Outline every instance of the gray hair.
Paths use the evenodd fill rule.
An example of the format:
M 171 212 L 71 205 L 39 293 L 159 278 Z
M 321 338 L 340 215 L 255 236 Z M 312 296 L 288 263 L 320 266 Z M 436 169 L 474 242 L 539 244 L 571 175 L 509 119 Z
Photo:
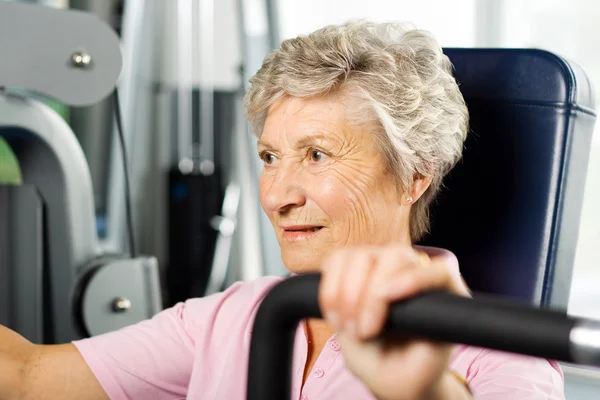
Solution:
M 269 107 L 284 96 L 303 98 L 319 97 L 343 93 L 359 100 L 352 113 L 362 123 L 372 123 L 373 131 L 388 169 L 397 179 L 401 193 L 406 193 L 416 177 L 431 177 L 431 184 L 424 194 L 412 205 L 410 220 L 411 240 L 417 241 L 430 230 L 429 207 L 441 186 L 443 178 L 460 160 L 468 129 L 468 111 L 452 72 L 452 65 L 431 33 L 400 23 L 377 23 L 357 21 L 339 25 L 327 26 L 308 35 L 286 40 L 282 43 L 280 48 L 267 55 L 260 70 L 250 80 L 251 86 L 245 97 L 246 113 L 254 134 L 260 138 Z

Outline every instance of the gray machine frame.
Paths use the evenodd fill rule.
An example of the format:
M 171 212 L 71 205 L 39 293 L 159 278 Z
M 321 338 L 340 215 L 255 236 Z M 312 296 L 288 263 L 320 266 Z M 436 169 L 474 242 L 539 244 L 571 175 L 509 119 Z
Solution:
M 13 243 L 16 237 L 5 231 L 6 257 L 0 259 L 0 269 L 8 276 L 12 302 L 9 306 L 12 321 L 1 321 L 35 342 L 60 343 L 117 329 L 151 317 L 162 308 L 157 261 L 152 257 L 131 258 L 127 255 L 102 255 L 98 242 L 91 177 L 84 153 L 69 125 L 49 107 L 24 95 L 0 93 L 0 134 L 9 144 L 17 156 L 22 171 L 24 187 L 34 188 L 43 204 L 41 215 L 42 243 L 34 248 L 21 242 Z M 0 87 L 15 87 L 51 96 L 69 105 L 84 106 L 99 101 L 112 92 L 122 65 L 119 40 L 115 32 L 91 14 L 68 10 L 58 10 L 36 5 L 13 3 L 0 3 L 0 36 L 19 39 L 0 42 L 0 51 L 4 61 L 0 65 Z M 11 188 L 4 187 L 1 208 L 12 216 L 17 216 L 28 205 L 12 200 Z M 39 305 L 33 321 L 15 318 L 27 314 L 33 304 Z M 0 222 L 4 227 L 33 222 L 12 220 Z M 41 257 L 43 273 L 39 273 L 39 263 L 31 263 L 32 258 Z M 29 275 L 42 278 L 31 283 L 22 278 Z

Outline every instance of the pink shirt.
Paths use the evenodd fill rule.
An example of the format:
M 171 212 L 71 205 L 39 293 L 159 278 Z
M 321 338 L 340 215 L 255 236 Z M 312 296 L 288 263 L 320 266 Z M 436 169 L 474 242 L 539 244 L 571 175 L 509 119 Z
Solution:
M 261 301 L 268 291 L 283 278 L 277 277 L 265 277 L 253 282 L 236 283 L 225 291 L 205 298 L 192 299 L 163 311 L 150 320 L 110 333 L 74 342 L 109 397 L 114 400 L 137 399 L 149 400 L 180 399 L 241 400 L 246 398 L 247 370 L 252 324 Z M 480 348 L 459 345 L 454 348 L 451 360 L 451 368 L 465 376 L 478 400 L 563 400 L 563 374 L 556 362 L 499 352 Z M 304 385 L 302 381 L 307 351 L 307 341 L 303 327 L 299 324 L 296 334 L 293 361 L 292 400 L 375 400 L 366 387 L 345 368 L 343 357 L 335 335 L 331 337 L 319 357 Z

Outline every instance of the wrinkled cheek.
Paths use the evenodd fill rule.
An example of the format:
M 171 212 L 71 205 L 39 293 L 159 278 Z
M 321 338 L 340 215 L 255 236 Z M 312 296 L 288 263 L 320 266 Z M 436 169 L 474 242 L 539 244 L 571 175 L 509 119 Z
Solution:
M 331 178 L 322 184 L 320 192 L 320 207 L 327 215 L 336 228 L 336 241 L 341 241 L 347 243 L 355 243 L 364 241 L 364 235 L 369 235 L 371 230 L 369 221 L 372 213 L 368 199 L 367 194 L 347 180 L 342 183 L 339 179 Z
M 346 208 L 348 211 L 346 216 L 349 229 L 349 234 L 351 238 L 351 241 L 361 244 L 365 244 L 369 243 L 372 235 L 374 233 L 372 223 L 375 210 L 371 209 L 368 199 L 363 193 L 353 193 L 348 199 Z

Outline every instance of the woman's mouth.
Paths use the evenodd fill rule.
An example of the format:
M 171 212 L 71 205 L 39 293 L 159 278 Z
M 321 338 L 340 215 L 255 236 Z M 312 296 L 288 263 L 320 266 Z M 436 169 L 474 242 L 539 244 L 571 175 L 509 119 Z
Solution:
M 282 227 L 283 231 L 283 239 L 291 241 L 295 241 L 307 239 L 313 237 L 321 231 L 323 230 L 324 226 L 304 225 L 299 225 L 297 226 L 288 226 Z

